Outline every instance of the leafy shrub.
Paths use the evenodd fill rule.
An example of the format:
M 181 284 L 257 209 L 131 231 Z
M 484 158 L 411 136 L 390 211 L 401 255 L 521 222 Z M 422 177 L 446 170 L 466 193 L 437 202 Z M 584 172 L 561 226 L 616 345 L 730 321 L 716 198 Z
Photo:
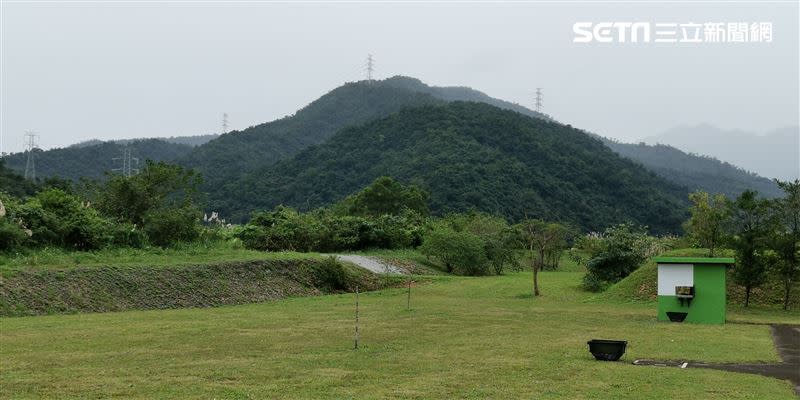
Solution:
M 0 251 L 7 251 L 19 247 L 26 241 L 28 237 L 18 224 L 10 221 L 6 218 L 0 217 Z
M 384 176 L 376 179 L 369 185 L 360 191 L 348 197 L 334 207 L 349 215 L 378 217 L 384 215 L 399 215 L 407 211 L 412 211 L 422 215 L 428 215 L 427 201 L 428 193 L 414 185 L 404 185 L 390 177 Z
M 126 223 L 117 223 L 113 225 L 111 233 L 112 237 L 112 241 L 115 246 L 126 247 L 141 248 L 145 246 L 148 242 L 146 233 L 134 224 Z
M 309 217 L 287 207 L 280 206 L 271 211 L 254 213 L 250 221 L 239 233 L 239 237 L 247 248 L 265 251 L 280 251 L 284 250 L 297 251 L 309 251 L 317 246 L 315 225 Z
M 518 258 L 518 250 L 520 245 L 518 232 L 501 218 L 480 213 L 473 212 L 465 214 L 451 214 L 435 224 L 431 230 L 423 236 L 423 242 L 420 250 L 440 260 L 448 271 L 466 275 L 486 275 L 492 273 L 501 274 L 506 266 L 518 271 L 521 267 Z
M 59 189 L 48 189 L 40 192 L 18 208 L 16 215 L 23 226 L 31 230 L 32 234 L 31 240 L 34 244 L 43 246 L 50 245 L 80 250 L 89 250 L 103 248 L 113 243 L 112 223 L 100 215 L 98 211 L 82 203 L 80 199 Z
M 424 236 L 422 245 L 418 249 L 425 255 L 436 258 L 444 265 L 448 272 L 453 272 L 461 274 L 474 276 L 481 275 L 487 275 L 489 271 L 489 263 L 485 252 L 483 239 L 469 232 L 459 232 L 446 225 L 440 225 L 433 229 Z
M 146 215 L 144 228 L 150 243 L 160 246 L 166 246 L 178 242 L 187 242 L 195 240 L 200 236 L 200 230 L 199 221 L 200 217 L 199 210 L 193 207 L 183 207 L 181 208 L 170 208 L 151 211 Z
M 648 236 L 644 228 L 635 227 L 631 224 L 621 224 L 607 228 L 602 236 L 593 237 L 589 249 L 589 260 L 587 264 L 587 273 L 582 284 L 586 290 L 595 291 L 600 291 L 628 276 L 632 272 L 650 256 L 658 252 L 660 247 L 654 244 L 654 239 Z
M 347 284 L 348 281 L 346 272 L 344 268 L 333 255 L 320 262 L 310 264 L 314 272 L 315 286 L 326 291 L 340 291 L 348 289 Z

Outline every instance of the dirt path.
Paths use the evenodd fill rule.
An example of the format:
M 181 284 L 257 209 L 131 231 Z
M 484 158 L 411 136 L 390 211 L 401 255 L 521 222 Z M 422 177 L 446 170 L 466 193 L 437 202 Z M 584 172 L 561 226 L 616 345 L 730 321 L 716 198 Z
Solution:
M 338 255 L 334 255 L 342 261 L 349 262 L 371 271 L 378 274 L 400 275 L 408 273 L 407 272 L 395 266 L 386 263 L 372 257 L 356 255 Z
M 634 361 L 635 365 L 669 366 L 684 368 L 704 368 L 735 372 L 755 374 L 791 381 L 795 388 L 796 395 L 800 395 L 800 325 L 785 325 L 778 324 L 770 326 L 776 348 L 782 361 L 781 363 L 759 364 L 739 364 L 727 363 L 721 364 L 690 361 L 672 361 L 638 360 Z

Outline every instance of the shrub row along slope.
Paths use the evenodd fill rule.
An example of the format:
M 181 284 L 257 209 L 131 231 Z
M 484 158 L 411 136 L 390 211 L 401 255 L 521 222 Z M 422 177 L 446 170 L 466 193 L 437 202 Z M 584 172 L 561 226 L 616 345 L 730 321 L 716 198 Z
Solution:
M 62 313 L 119 311 L 141 309 L 157 309 L 218 306 L 259 302 L 295 296 L 304 296 L 352 290 L 357 284 L 361 290 L 373 290 L 384 286 L 390 281 L 362 269 L 343 265 L 330 260 L 300 259 L 296 260 L 267 260 L 234 262 L 206 265 L 160 267 L 133 266 L 119 267 L 87 267 L 58 270 L 44 269 L 16 271 L 0 278 L 0 316 L 17 316 Z
M 322 145 L 311 147 L 291 159 L 261 170 L 231 190 L 231 198 L 243 203 L 239 208 L 232 203 L 228 211 L 241 219 L 251 210 L 268 209 L 280 204 L 306 209 L 333 203 L 384 175 L 415 184 L 430 192 L 430 210 L 437 215 L 474 209 L 518 220 L 525 216 L 569 222 L 585 230 L 599 230 L 606 226 L 629 220 L 649 226 L 656 233 L 677 232 L 686 215 L 685 188 L 672 184 L 611 151 L 600 141 L 570 127 L 479 103 L 454 102 L 439 106 L 426 106 L 403 110 L 386 118 L 343 130 Z

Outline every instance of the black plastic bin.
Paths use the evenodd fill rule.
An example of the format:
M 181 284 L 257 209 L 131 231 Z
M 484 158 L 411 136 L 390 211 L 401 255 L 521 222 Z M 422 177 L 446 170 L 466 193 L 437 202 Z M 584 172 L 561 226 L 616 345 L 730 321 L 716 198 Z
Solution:
M 596 360 L 603 361 L 616 361 L 620 359 L 626 351 L 627 341 L 615 340 L 610 340 L 594 339 L 587 342 L 589 346 L 589 350 L 595 358 Z
M 666 312 L 666 313 L 668 317 L 671 322 L 683 322 L 688 314 L 689 313 L 683 312 Z

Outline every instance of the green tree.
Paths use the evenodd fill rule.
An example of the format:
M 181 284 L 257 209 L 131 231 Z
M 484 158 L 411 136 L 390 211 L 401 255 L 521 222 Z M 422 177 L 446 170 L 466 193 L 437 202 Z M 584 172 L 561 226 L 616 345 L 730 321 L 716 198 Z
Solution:
M 30 198 L 16 209 L 16 216 L 23 227 L 30 230 L 33 243 L 37 245 L 50 245 L 63 247 L 68 249 L 83 250 L 98 249 L 112 244 L 114 240 L 114 231 L 112 222 L 101 215 L 98 211 L 82 200 L 59 189 L 45 189 Z
M 6 251 L 14 249 L 20 246 L 26 241 L 28 237 L 25 232 L 16 221 L 12 210 L 13 204 L 11 199 L 0 193 L 0 251 Z M 5 207 L 7 203 L 9 207 Z
M 199 221 L 202 214 L 198 204 L 200 198 L 198 188 L 201 182 L 200 176 L 191 170 L 163 162 L 155 162 L 148 160 L 141 172 L 133 176 L 111 175 L 107 182 L 96 188 L 97 207 L 105 214 L 120 222 L 130 223 L 142 228 L 150 235 L 154 244 L 165 246 L 173 242 L 192 240 L 198 237 L 200 230 Z
M 464 275 L 486 275 L 488 261 L 484 249 L 484 244 L 480 237 L 469 232 L 461 231 L 456 231 L 446 224 L 439 224 L 423 237 L 423 242 L 419 249 L 422 254 L 438 259 L 445 267 L 448 272 L 454 272 Z
M 496 274 L 500 275 L 507 266 L 513 270 L 520 270 L 518 251 L 521 245 L 519 237 L 515 227 L 511 227 L 505 219 L 484 213 L 473 211 L 465 214 L 452 214 L 445 217 L 445 222 L 455 230 L 468 232 L 477 236 L 483 241 L 486 258 Z
M 710 257 L 713 257 L 717 246 L 721 240 L 724 229 L 725 220 L 729 217 L 729 208 L 727 199 L 723 194 L 710 195 L 706 192 L 700 191 L 689 194 L 689 199 L 693 205 L 690 208 L 690 219 L 684 224 L 684 228 L 690 237 L 699 243 L 701 247 L 708 248 Z
M 781 259 L 776 263 L 776 271 L 784 286 L 784 310 L 788 309 L 792 285 L 800 273 L 800 232 L 800 179 L 792 182 L 787 182 L 776 180 L 777 184 L 785 193 L 785 197 L 774 200 L 773 203 L 777 221 L 775 233 L 775 238 L 771 241 L 773 249 Z
M 424 215 L 428 215 L 428 208 L 427 203 L 428 195 L 425 191 L 414 185 L 405 185 L 387 176 L 383 176 L 374 180 L 371 184 L 360 191 L 346 198 L 343 202 L 344 207 L 349 215 L 366 216 L 399 215 L 408 210 Z
M 749 190 L 742 193 L 731 205 L 731 218 L 730 222 L 731 246 L 736 252 L 736 263 L 732 275 L 734 282 L 745 288 L 745 306 L 749 306 L 750 293 L 765 282 L 766 278 L 765 242 L 769 229 L 770 219 L 768 201 L 757 198 L 757 192 Z
M 565 226 L 557 223 L 552 223 L 537 219 L 527 219 L 520 224 L 526 246 L 530 253 L 531 259 L 531 266 L 533 274 L 533 281 L 532 292 L 533 296 L 539 296 L 540 292 L 538 278 L 538 272 L 542 270 L 546 264 L 546 255 L 558 248 L 564 245 L 568 230 Z
M 646 230 L 642 227 L 637 227 L 630 223 L 626 223 L 607 228 L 592 249 L 587 266 L 587 273 L 584 278 L 584 288 L 591 291 L 600 291 L 612 284 L 621 280 L 637 269 L 654 251 L 653 239 L 647 235 Z

